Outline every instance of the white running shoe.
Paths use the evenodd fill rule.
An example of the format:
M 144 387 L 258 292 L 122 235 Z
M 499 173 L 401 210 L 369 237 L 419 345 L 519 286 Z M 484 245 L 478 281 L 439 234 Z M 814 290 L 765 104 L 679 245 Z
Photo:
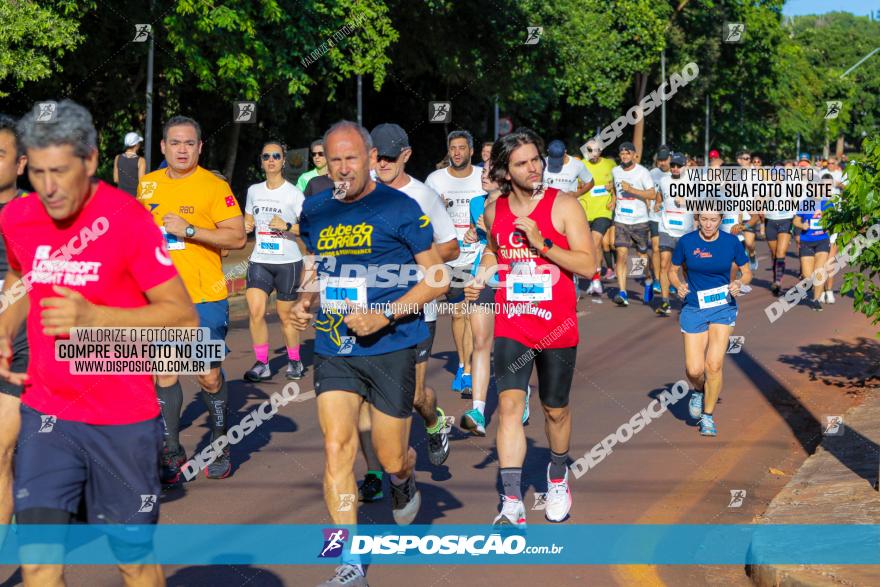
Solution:
M 603 295 L 603 287 L 600 279 L 594 279 L 591 284 L 590 291 L 591 295 Z
M 522 501 L 517 499 L 506 496 L 502 496 L 502 507 L 501 511 L 494 521 L 492 526 L 511 526 L 519 528 L 525 528 L 526 524 L 525 509 Z
M 568 515 L 572 506 L 572 498 L 568 482 L 568 470 L 567 467 L 564 478 L 555 482 L 551 480 L 549 475 L 550 465 L 548 464 L 547 478 L 548 490 L 546 494 L 546 499 L 545 516 L 548 521 L 555 522 L 562 522 Z
M 823 303 L 826 303 L 826 297 L 827 291 L 823 291 L 820 295 L 819 301 Z
M 830 290 L 827 291 L 823 293 L 827 294 L 825 295 L 825 299 L 826 303 L 831 304 L 837 303 L 836 302 L 834 292 Z
M 337 567 L 334 576 L 327 581 L 316 587 L 369 587 L 366 579 L 355 565 L 348 564 L 344 564 Z

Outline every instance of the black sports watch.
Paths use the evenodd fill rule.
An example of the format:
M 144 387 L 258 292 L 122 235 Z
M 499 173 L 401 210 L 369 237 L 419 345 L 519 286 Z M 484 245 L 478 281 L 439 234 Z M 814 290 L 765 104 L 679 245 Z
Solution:
M 554 245 L 553 241 L 549 238 L 545 238 L 544 241 L 544 245 L 540 252 L 541 255 L 545 255 Z
M 187 238 L 191 238 L 195 235 L 196 231 L 196 228 L 192 225 L 188 225 L 185 230 L 185 235 Z
M 289 232 L 291 231 L 293 224 L 289 222 L 286 225 L 286 231 Z

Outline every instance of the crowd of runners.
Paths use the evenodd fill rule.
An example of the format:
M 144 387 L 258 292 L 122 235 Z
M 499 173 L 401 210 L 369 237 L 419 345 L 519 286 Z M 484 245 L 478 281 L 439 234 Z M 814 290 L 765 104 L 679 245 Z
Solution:
M 697 160 L 661 145 L 649 170 L 633 142 L 620 143 L 615 161 L 590 139 L 578 159 L 558 139 L 548 143 L 527 128 L 480 145 L 480 166 L 472 134 L 460 129 L 447 135 L 445 162 L 422 182 L 406 173 L 413 152 L 405 129 L 389 122 L 368 131 L 354 122 L 340 121 L 310 145 L 314 168 L 293 184 L 285 178 L 285 144 L 268 139 L 258 156 L 266 180 L 248 188 L 243 212 L 227 181 L 198 165 L 203 141 L 198 121 L 178 115 L 164 123 L 161 146 L 167 166 L 139 177 L 135 197 L 94 178 L 98 162 L 97 136 L 89 112 L 71 101 L 61 101 L 51 122 L 42 121 L 37 107 L 18 121 L 0 116 L 0 224 L 3 234 L 4 308 L 0 316 L 0 523 L 37 524 L 68 524 L 84 511 L 88 522 L 106 524 L 156 524 L 160 505 L 144 509 L 141 497 L 180 483 L 188 453 L 179 438 L 183 393 L 176 375 L 71 375 L 55 361 L 55 341 L 77 327 L 204 327 L 214 340 L 225 341 L 230 317 L 222 256 L 255 240 L 248 264 L 246 297 L 255 364 L 242 377 L 256 384 L 271 379 L 267 306 L 273 292 L 289 362 L 283 376 L 298 381 L 312 368 L 326 461 L 323 486 L 328 513 L 337 525 L 356 525 L 357 508 L 340 507 L 350 494 L 366 502 L 383 500 L 386 475 L 394 521 L 412 524 L 421 504 L 410 437 L 413 410 L 425 424 L 430 462 L 438 466 L 448 459 L 453 418 L 439 404 L 452 393 L 473 400 L 458 424 L 471 435 L 486 436 L 488 393 L 498 393 L 496 445 L 503 491 L 495 526 L 525 527 L 522 478 L 533 371 L 549 449 L 545 518 L 564 522 L 573 506 L 568 474 L 571 421 L 569 405 L 579 338 L 578 299 L 608 295 L 618 307 L 629 307 L 634 278 L 651 319 L 665 319 L 677 308 L 691 387 L 689 410 L 702 436 L 717 435 L 713 412 L 722 389 L 722 362 L 738 315 L 737 297 L 749 293 L 757 262 L 756 240 L 766 239 L 772 261 L 771 294 L 782 295 L 788 250 L 794 239 L 803 277 L 836 253 L 820 217 L 832 200 L 824 200 L 816 210 L 760 215 L 688 211 L 671 188 Z M 126 585 L 164 585 L 160 567 L 149 560 L 149 536 L 118 534 L 110 536 Z M 209 419 L 212 443 L 227 435 L 229 416 L 228 376 L 217 361 L 197 381 Z M 425 383 L 436 328 L 451 328 L 458 360 L 457 372 L 437 390 Z M 367 585 L 360 559 L 348 553 L 327 585 Z M 63 584 L 60 565 L 26 564 L 22 570 L 27 585 Z M 817 163 L 818 176 L 840 194 L 847 181 L 837 159 Z M 227 443 L 203 470 L 209 479 L 226 479 L 233 468 Z M 107 229 L 71 257 L 64 245 L 103 219 Z M 808 305 L 815 310 L 836 301 L 831 281 L 816 284 Z M 314 328 L 314 364 L 304 366 L 299 345 Z M 61 286 L 86 264 L 93 276 L 81 286 Z M 735 159 L 740 166 L 761 166 L 760 158 L 740 150 Z M 359 484 L 354 476 L 361 453 L 368 473 Z M 34 192 L 19 192 L 18 177 L 26 172 Z M 713 150 L 708 166 L 719 167 L 724 160 Z M 806 159 L 775 166 L 814 165 Z M 55 433 L 42 434 L 49 421 Z

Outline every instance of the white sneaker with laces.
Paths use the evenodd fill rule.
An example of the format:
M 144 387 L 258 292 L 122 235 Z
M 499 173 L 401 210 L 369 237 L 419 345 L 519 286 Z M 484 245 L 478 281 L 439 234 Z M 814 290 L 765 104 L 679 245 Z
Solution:
M 517 499 L 506 496 L 502 496 L 502 508 L 500 514 L 494 519 L 493 526 L 513 526 L 519 528 L 525 528 L 526 524 L 525 509 L 522 501 Z
M 591 284 L 591 293 L 594 295 L 603 295 L 603 287 L 600 279 L 594 279 Z
M 572 498 L 568 482 L 568 471 L 567 467 L 563 480 L 551 481 L 549 473 L 550 466 L 548 463 L 547 478 L 548 489 L 546 495 L 545 517 L 548 521 L 555 522 L 562 522 L 568 515 L 572 506 Z
M 335 571 L 335 575 L 325 582 L 317 586 L 319 587 L 369 587 L 366 578 L 360 572 L 355 565 L 348 564 L 344 564 L 337 567 Z
M 826 302 L 830 304 L 834 304 L 836 302 L 834 294 L 834 292 L 830 290 L 829 290 L 825 292 L 826 296 Z

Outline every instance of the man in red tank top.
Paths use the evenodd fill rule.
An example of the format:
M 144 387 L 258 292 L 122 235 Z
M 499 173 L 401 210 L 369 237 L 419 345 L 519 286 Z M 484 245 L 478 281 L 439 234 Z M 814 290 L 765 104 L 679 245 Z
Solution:
M 568 485 L 567 464 L 571 428 L 569 396 L 575 365 L 578 330 L 576 311 L 576 295 L 572 274 L 592 275 L 597 267 L 589 225 L 577 199 L 541 185 L 544 163 L 542 156 L 543 142 L 533 131 L 522 129 L 496 142 L 492 152 L 492 172 L 502 191 L 501 197 L 486 207 L 483 220 L 490 229 L 488 243 L 477 278 L 464 290 L 469 301 L 475 300 L 491 274 L 497 270 L 501 284 L 495 298 L 499 306 L 495 323 L 495 375 L 499 398 L 500 422 L 496 441 L 504 490 L 501 512 L 495 519 L 495 525 L 526 526 L 521 481 L 526 449 L 526 441 L 522 420 L 528 382 L 534 365 L 537 369 L 541 404 L 546 418 L 551 457 L 547 472 L 548 486 L 545 515 L 549 521 L 560 522 L 567 517 L 572 501 Z

